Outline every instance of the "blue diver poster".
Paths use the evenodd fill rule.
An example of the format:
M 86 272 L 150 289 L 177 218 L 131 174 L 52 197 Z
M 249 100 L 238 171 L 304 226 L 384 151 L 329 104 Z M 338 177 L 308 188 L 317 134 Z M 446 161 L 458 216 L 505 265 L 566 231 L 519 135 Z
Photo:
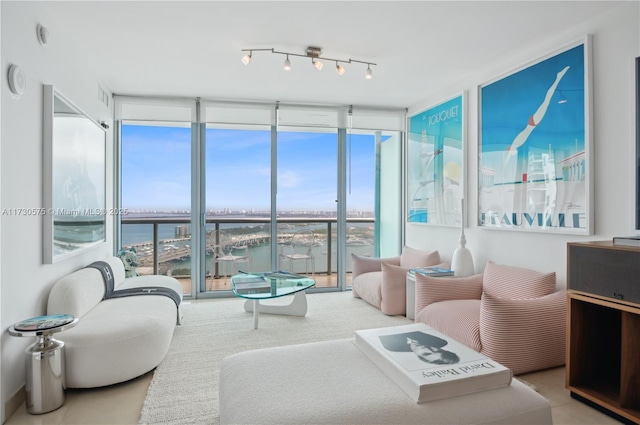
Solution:
M 478 183 L 479 225 L 490 228 L 561 233 L 590 234 L 592 230 L 590 148 L 589 65 L 587 40 L 498 80 L 480 87 L 479 99 L 480 117 Z
M 407 182 L 408 218 L 409 223 L 421 223 L 448 226 L 460 226 L 462 221 L 462 208 L 461 204 L 464 186 L 463 166 L 464 162 L 463 152 L 464 140 L 463 94 L 461 94 L 410 117 L 407 162 L 408 178 Z

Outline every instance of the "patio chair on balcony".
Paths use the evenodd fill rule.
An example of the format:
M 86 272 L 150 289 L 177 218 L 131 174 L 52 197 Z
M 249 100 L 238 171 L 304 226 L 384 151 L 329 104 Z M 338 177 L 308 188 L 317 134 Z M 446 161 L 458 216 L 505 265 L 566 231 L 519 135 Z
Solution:
M 248 244 L 240 238 L 233 237 L 222 231 L 219 230 L 208 233 L 207 247 L 212 253 L 212 278 L 216 279 L 216 276 L 229 276 L 238 273 L 240 264 L 245 262 L 246 266 L 245 271 L 251 271 L 251 266 L 252 258 L 250 254 Z
M 312 250 L 316 243 L 315 235 L 311 230 L 303 229 L 294 233 L 288 244 L 281 245 L 281 249 L 280 258 L 281 262 L 288 262 L 289 270 L 294 273 L 294 263 L 297 261 L 305 261 L 305 273 L 308 274 L 311 269 L 311 274 L 315 274 L 315 258 Z

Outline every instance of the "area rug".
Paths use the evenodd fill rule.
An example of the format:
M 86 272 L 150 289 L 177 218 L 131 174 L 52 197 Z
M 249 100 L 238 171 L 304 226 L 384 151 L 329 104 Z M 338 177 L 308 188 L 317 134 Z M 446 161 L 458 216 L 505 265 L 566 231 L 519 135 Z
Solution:
M 168 354 L 155 371 L 142 409 L 140 423 L 145 425 L 164 424 L 178 425 L 183 424 L 219 424 L 218 396 L 219 370 L 222 359 L 231 354 L 254 349 L 353 337 L 354 330 L 406 324 L 413 322 L 401 316 L 386 316 L 378 309 L 355 297 L 349 292 L 307 294 L 308 312 L 305 317 L 297 317 L 265 314 L 259 315 L 259 329 L 253 329 L 253 315 L 243 310 L 243 300 L 236 298 L 196 301 L 183 304 L 183 325 L 176 327 Z

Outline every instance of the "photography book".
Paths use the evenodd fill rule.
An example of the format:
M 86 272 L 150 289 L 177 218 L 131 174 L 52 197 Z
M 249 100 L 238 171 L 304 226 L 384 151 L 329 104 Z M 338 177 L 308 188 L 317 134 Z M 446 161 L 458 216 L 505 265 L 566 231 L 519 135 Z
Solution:
M 428 276 L 453 276 L 455 271 L 436 266 L 429 267 L 410 268 L 409 273 L 419 273 Z
M 287 279 L 291 280 L 298 279 L 308 279 L 308 277 L 303 275 L 296 274 L 291 272 L 284 271 L 278 270 L 280 271 L 276 271 L 268 272 L 264 273 L 263 276 L 270 279 Z
M 233 285 L 236 293 L 243 294 L 266 293 L 271 292 L 271 283 L 266 279 L 264 277 L 252 275 L 246 275 L 248 276 L 234 277 L 233 280 Z
M 256 283 L 266 283 L 266 281 L 264 277 L 255 275 L 248 275 L 246 276 L 234 276 L 233 280 L 235 284 Z
M 617 237 L 613 237 L 613 244 L 616 245 L 631 246 L 640 247 L 640 234 L 635 236 Z
M 422 323 L 366 330 L 355 331 L 355 345 L 416 402 L 420 403 L 509 386 L 512 378 L 511 370 L 478 352 Z

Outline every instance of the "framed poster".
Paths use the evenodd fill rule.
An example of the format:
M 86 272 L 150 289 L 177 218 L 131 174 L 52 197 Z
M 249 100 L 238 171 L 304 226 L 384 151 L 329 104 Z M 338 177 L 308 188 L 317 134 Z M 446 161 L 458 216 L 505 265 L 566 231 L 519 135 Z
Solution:
M 464 93 L 459 95 L 409 117 L 409 133 L 407 155 L 407 182 L 408 222 L 457 227 L 462 223 L 462 208 L 461 203 L 464 193 Z
M 589 36 L 582 40 L 507 75 L 479 87 L 479 113 L 478 220 L 481 227 L 499 229 L 587 235 L 593 233 L 592 195 L 593 181 L 591 127 L 591 82 Z

